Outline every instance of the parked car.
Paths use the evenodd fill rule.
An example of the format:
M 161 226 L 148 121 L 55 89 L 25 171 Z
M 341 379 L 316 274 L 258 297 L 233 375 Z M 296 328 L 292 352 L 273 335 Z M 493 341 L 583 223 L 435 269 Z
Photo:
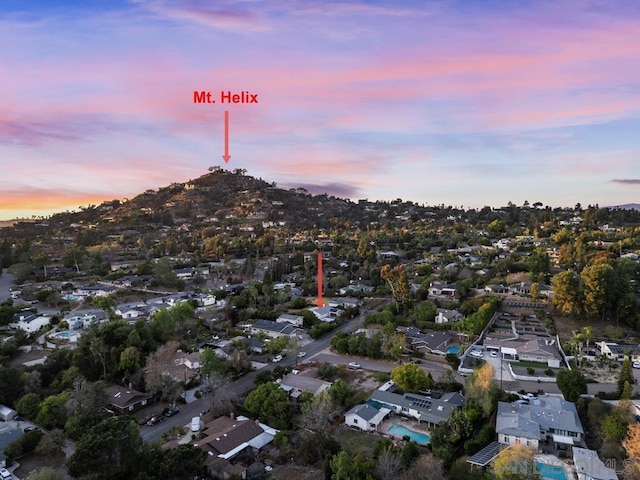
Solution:
M 24 428 L 23 427 L 23 432 L 25 433 L 36 430 L 40 430 L 40 428 L 36 426 L 28 426 Z
M 0 479 L 3 480 L 10 480 L 13 478 L 10 472 L 5 468 L 0 468 Z
M 304 351 L 302 351 L 297 354 L 298 359 L 299 358 L 302 358 L 306 356 L 306 352 Z
M 166 417 L 170 417 L 180 412 L 180 410 L 178 407 L 174 406 L 170 408 L 169 408 L 166 413 L 165 415 Z
M 480 351 L 476 350 L 473 350 L 469 353 L 473 356 L 478 357 L 482 357 L 483 355 L 484 354 Z
M 152 426 L 162 422 L 163 421 L 165 417 L 162 415 L 152 416 L 147 422 L 147 426 Z
M 638 369 L 640 369 L 640 361 L 635 361 L 632 363 L 632 367 Z
M 360 369 L 361 367 L 361 365 L 357 362 L 349 362 L 348 367 L 351 369 Z
M 201 418 L 198 416 L 194 417 L 192 417 L 191 426 L 191 430 L 192 432 L 196 432 L 200 430 L 201 428 Z
M 283 359 L 282 355 L 276 355 L 272 360 L 272 362 L 276 363 L 281 361 Z
M 498 355 L 496 351 L 491 351 L 490 355 L 492 356 L 490 357 L 497 357 Z

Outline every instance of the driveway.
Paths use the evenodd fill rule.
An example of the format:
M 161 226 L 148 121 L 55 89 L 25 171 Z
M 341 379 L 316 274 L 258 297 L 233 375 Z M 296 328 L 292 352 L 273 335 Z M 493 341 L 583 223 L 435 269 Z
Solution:
M 7 269 L 2 270 L 2 275 L 0 275 L 0 302 L 3 302 L 10 298 L 10 289 L 13 285 L 14 278 L 15 278 L 12 274 L 8 273 Z

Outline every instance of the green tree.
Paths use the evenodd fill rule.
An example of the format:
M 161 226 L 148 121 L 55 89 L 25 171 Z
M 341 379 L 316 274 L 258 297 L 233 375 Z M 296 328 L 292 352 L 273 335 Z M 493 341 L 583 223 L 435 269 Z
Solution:
M 40 410 L 41 400 L 39 395 L 35 393 L 28 393 L 21 397 L 16 403 L 16 411 L 22 416 L 32 420 L 35 420 L 38 416 Z
M 586 380 L 583 374 L 577 370 L 562 370 L 558 373 L 556 381 L 557 381 L 557 385 L 566 400 L 572 402 L 576 402 L 581 395 L 587 393 L 587 385 Z
M 427 376 L 423 370 L 418 365 L 411 363 L 407 363 L 397 367 L 391 372 L 391 377 L 395 384 L 405 391 L 410 392 L 416 392 L 426 390 L 428 386 Z
M 128 381 L 132 375 L 140 369 L 140 354 L 138 350 L 135 346 L 129 346 L 122 351 L 120 355 L 120 364 L 119 366 L 124 376 L 126 381 Z
M 553 303 L 561 312 L 572 317 L 578 316 L 583 310 L 583 291 L 580 277 L 574 271 L 564 271 L 554 276 L 552 280 L 552 287 L 554 292 Z
M 333 384 L 328 390 L 328 392 L 331 397 L 336 403 L 345 407 L 349 405 L 352 400 L 353 396 L 355 392 L 348 384 L 341 379 L 337 379 Z
M 613 266 L 601 263 L 599 264 L 589 265 L 582 270 L 581 276 L 584 287 L 584 309 L 586 313 L 593 315 L 597 315 L 603 318 L 607 313 L 612 311 L 613 307 L 614 291 L 616 281 Z
M 244 409 L 252 415 L 257 417 L 262 421 L 276 428 L 285 429 L 289 427 L 294 411 L 294 407 L 289 401 L 286 393 L 276 382 L 270 382 L 258 386 L 251 392 L 247 396 L 243 405 Z
M 64 428 L 67 417 L 67 413 L 66 404 L 69 399 L 68 395 L 65 391 L 57 395 L 52 395 L 45 398 L 42 403 L 36 421 L 47 429 L 60 428 L 60 429 Z
M 622 363 L 618 380 L 617 385 L 617 393 L 619 398 L 622 398 L 625 386 L 625 383 L 629 383 L 629 385 L 633 385 L 635 380 L 634 379 L 631 360 L 626 356 Z
M 76 444 L 76 451 L 67 463 L 69 474 L 78 478 L 90 478 L 98 480 L 115 478 L 134 478 L 137 471 L 138 457 L 142 444 L 142 440 L 137 425 L 126 416 L 107 417 L 89 430 Z

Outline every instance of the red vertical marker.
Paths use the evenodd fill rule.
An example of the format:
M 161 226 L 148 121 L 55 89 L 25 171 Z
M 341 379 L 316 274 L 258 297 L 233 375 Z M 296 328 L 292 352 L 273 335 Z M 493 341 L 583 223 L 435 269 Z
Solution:
M 317 281 L 318 285 L 317 306 L 320 308 L 324 306 L 322 296 L 323 286 L 322 265 L 323 257 L 321 252 L 319 252 L 317 257 L 318 269 L 318 276 Z
M 222 157 L 226 164 L 230 160 L 229 149 L 229 112 L 225 110 L 224 115 L 224 137 L 225 149 L 224 154 Z

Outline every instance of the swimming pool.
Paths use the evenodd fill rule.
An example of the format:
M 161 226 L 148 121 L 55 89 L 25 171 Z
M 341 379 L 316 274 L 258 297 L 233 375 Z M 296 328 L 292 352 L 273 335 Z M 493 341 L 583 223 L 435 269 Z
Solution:
M 460 349 L 458 346 L 454 345 L 455 346 L 450 346 L 447 350 L 447 354 L 458 354 L 460 350 Z
M 54 335 L 55 338 L 65 339 L 69 339 L 71 335 L 70 332 L 59 332 Z
M 392 435 L 401 437 L 408 436 L 417 443 L 422 445 L 426 445 L 430 443 L 430 436 L 423 433 L 417 432 L 409 429 L 401 425 L 393 424 L 387 431 L 387 433 Z
M 545 464 L 547 463 L 536 462 L 536 466 L 541 475 L 543 479 L 558 480 L 566 480 L 566 475 L 564 469 L 561 465 Z

